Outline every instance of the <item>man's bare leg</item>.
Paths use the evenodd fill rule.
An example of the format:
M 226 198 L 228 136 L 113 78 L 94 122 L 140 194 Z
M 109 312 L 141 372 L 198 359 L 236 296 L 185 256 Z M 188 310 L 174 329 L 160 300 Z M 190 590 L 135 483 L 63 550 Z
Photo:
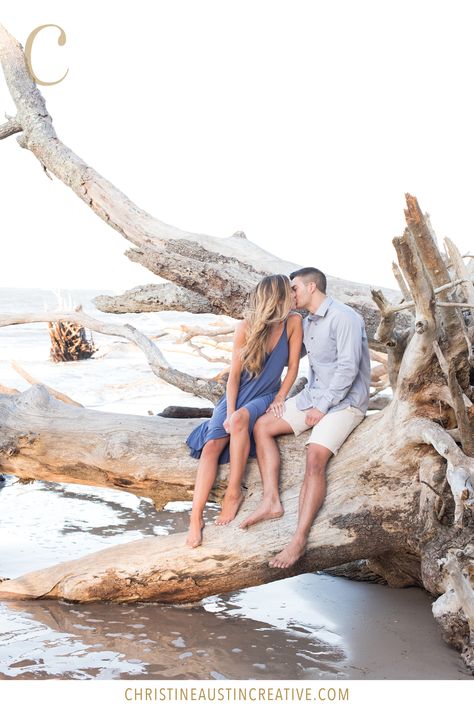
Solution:
M 204 445 L 199 462 L 195 483 L 188 535 L 186 541 L 186 545 L 193 548 L 202 544 L 202 530 L 204 526 L 203 517 L 203 511 L 216 477 L 219 457 L 229 440 L 228 436 L 222 438 L 210 440 Z
M 326 493 L 326 479 L 325 472 L 328 461 L 332 454 L 330 450 L 318 444 L 308 444 L 305 477 L 300 493 L 298 522 L 296 530 L 289 544 L 269 562 L 270 566 L 278 568 L 287 568 L 292 566 L 304 553 L 309 533 L 313 522 L 324 501 Z
M 262 479 L 263 493 L 262 501 L 255 511 L 241 523 L 240 527 L 244 529 L 262 520 L 281 517 L 284 511 L 280 500 L 278 486 L 280 470 L 280 453 L 274 437 L 287 433 L 292 433 L 292 428 L 284 419 L 277 418 L 272 412 L 268 412 L 257 420 L 254 429 L 254 436 L 256 443 L 257 458 Z
M 231 522 L 235 517 L 244 498 L 241 486 L 250 449 L 250 437 L 248 431 L 250 414 L 247 409 L 243 407 L 233 414 L 230 420 L 230 473 L 226 492 L 223 500 L 221 513 L 215 521 L 216 525 L 225 525 Z

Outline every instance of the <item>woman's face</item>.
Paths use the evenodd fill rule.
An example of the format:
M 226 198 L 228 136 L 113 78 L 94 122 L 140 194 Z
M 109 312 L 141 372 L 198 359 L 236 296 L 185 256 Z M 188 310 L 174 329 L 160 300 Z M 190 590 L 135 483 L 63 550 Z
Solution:
M 293 291 L 289 283 L 285 291 L 285 313 L 283 314 L 286 319 L 291 311 L 291 310 L 295 308 L 295 300 Z
M 291 291 L 291 295 L 292 309 L 294 309 L 298 307 L 296 301 L 296 295 L 294 290 L 293 285 L 290 287 Z

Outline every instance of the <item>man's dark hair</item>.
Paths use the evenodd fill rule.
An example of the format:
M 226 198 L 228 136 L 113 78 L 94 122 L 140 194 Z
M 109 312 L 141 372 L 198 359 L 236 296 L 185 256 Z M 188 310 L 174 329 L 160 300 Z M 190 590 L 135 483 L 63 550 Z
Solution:
M 313 267 L 305 267 L 295 271 L 290 274 L 290 279 L 297 277 L 302 278 L 306 283 L 310 282 L 314 282 L 321 293 L 326 293 L 327 280 L 324 273 L 318 269 Z

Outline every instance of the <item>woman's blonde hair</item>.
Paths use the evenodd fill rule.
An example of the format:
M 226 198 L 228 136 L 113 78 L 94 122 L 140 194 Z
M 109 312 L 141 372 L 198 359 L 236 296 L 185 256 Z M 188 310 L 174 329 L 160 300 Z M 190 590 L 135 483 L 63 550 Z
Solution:
M 268 337 L 273 325 L 283 322 L 287 317 L 292 307 L 292 296 L 289 277 L 281 274 L 264 277 L 250 294 L 249 301 L 245 316 L 247 322 L 246 341 L 241 351 L 242 367 L 248 371 L 252 377 L 259 375 L 263 368 L 265 361 Z

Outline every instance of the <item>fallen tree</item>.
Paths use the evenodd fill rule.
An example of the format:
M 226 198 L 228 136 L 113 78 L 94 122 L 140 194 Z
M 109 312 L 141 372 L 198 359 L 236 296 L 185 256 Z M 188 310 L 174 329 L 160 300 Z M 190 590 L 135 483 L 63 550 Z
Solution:
M 313 526 L 306 554 L 291 571 L 269 568 L 267 559 L 286 544 L 295 525 L 304 458 L 303 440 L 281 437 L 283 518 L 261 523 L 243 534 L 234 525 L 207 530 L 203 548 L 184 548 L 184 535 L 140 540 L 0 583 L 0 598 L 56 598 L 74 601 L 189 601 L 307 571 L 317 571 L 367 558 L 371 569 L 393 585 L 419 584 L 438 598 L 433 610 L 447 640 L 462 652 L 466 665 L 473 670 L 474 600 L 473 509 L 474 503 L 474 410 L 471 384 L 473 323 L 471 277 L 455 247 L 449 243 L 450 268 L 439 250 L 430 225 L 414 198 L 407 195 L 406 232 L 394 241 L 400 267 L 396 270 L 404 302 L 391 302 L 389 292 L 373 291 L 375 306 L 369 299 L 369 287 L 331 280 L 330 291 L 363 313 L 372 345 L 387 353 L 387 371 L 393 391 L 392 401 L 380 412 L 366 419 L 352 434 L 328 468 L 328 497 Z M 157 504 L 191 498 L 195 466 L 182 443 L 195 422 L 99 413 L 57 401 L 39 384 L 24 394 L 0 394 L 0 470 L 22 477 L 116 487 L 153 498 Z M 42 97 L 26 71 L 21 47 L 0 27 L 0 44 L 3 69 L 18 111 L 0 130 L 0 138 L 19 132 L 19 143 L 33 152 L 45 167 L 69 185 L 91 208 L 137 247 L 127 255 L 182 287 L 207 298 L 213 312 L 240 317 L 249 291 L 263 273 L 293 268 L 238 236 L 223 241 L 182 232 L 146 214 L 58 140 Z M 143 348 L 160 378 L 172 369 L 132 326 L 124 326 L 123 334 Z M 255 506 L 260 490 L 255 462 L 249 465 L 246 499 L 236 523 Z M 1 325 L 32 321 L 12 314 L 1 316 Z M 220 497 L 228 467 L 222 466 L 214 494 Z M 30 314 L 29 319 L 41 320 L 40 314 Z

